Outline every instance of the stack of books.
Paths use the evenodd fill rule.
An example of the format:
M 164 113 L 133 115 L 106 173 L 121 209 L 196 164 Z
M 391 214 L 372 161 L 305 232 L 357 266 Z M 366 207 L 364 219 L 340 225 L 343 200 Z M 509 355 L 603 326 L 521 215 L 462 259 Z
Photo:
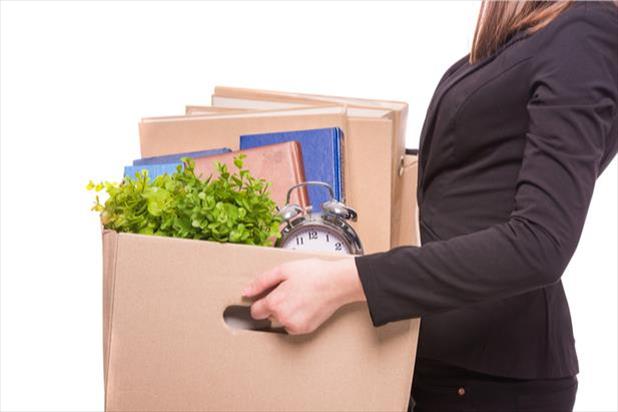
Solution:
M 244 154 L 243 168 L 249 170 L 252 176 L 263 179 L 270 183 L 270 195 L 280 208 L 285 204 L 287 191 L 293 186 L 304 181 L 318 181 L 328 183 L 333 189 L 336 200 L 344 201 L 342 154 L 343 132 L 338 127 L 329 128 L 243 135 L 239 137 L 239 150 L 232 150 L 228 147 L 135 159 L 132 165 L 126 166 L 124 172 L 125 177 L 134 177 L 143 170 L 147 170 L 149 177 L 154 178 L 165 173 L 172 173 L 182 166 L 181 158 L 186 157 L 195 159 L 195 173 L 205 179 L 215 174 L 217 162 L 227 165 L 229 171 L 234 170 L 233 159 L 240 154 Z M 316 187 L 302 187 L 293 193 L 292 201 L 305 208 L 311 204 L 312 211 L 320 211 L 322 203 L 329 200 L 329 193 Z
M 228 165 L 228 170 L 234 170 L 233 159 L 240 154 L 245 154 L 244 166 L 253 176 L 270 182 L 270 195 L 279 207 L 285 206 L 287 191 L 296 184 L 305 181 L 319 181 L 327 183 L 333 188 L 335 198 L 358 211 L 358 220 L 352 225 L 363 241 L 366 253 L 388 250 L 401 239 L 403 180 L 405 152 L 405 123 L 407 115 L 407 104 L 402 102 L 348 98 L 223 87 L 216 87 L 209 105 L 187 105 L 183 115 L 143 118 L 139 124 L 141 157 L 125 168 L 125 176 L 131 177 L 144 168 L 153 178 L 162 173 L 172 173 L 182 166 L 180 160 L 183 156 L 195 158 L 196 173 L 205 179 L 217 173 L 216 162 Z M 315 185 L 293 191 L 290 201 L 303 207 L 311 207 L 312 212 L 320 212 L 322 203 L 331 195 L 325 190 Z

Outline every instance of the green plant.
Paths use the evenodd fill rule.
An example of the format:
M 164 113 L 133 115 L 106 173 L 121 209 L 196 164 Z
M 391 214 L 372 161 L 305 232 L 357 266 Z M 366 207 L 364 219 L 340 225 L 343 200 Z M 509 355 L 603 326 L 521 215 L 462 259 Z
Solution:
M 226 165 L 217 162 L 216 167 L 219 175 L 216 179 L 211 176 L 204 180 L 195 175 L 193 159 L 182 158 L 183 166 L 179 165 L 173 174 L 163 174 L 151 180 L 146 170 L 136 173 L 135 178 L 125 178 L 122 183 L 104 182 L 96 184 L 91 181 L 86 188 L 98 192 L 104 189 L 110 197 L 102 204 L 97 194 L 93 210 L 100 212 L 101 221 L 105 228 L 123 232 L 248 244 L 270 246 L 280 235 L 279 228 L 281 220 L 277 214 L 276 205 L 268 193 L 269 182 L 251 176 L 249 171 L 242 168 L 245 155 L 234 157 L 234 163 L 238 170 L 233 173 L 229 172 Z

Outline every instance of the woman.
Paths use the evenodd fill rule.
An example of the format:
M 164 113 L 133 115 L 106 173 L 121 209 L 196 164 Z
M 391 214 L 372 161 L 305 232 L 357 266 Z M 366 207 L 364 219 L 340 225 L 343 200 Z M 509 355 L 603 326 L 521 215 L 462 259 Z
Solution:
M 618 8 L 614 3 L 578 2 L 486 2 L 482 4 L 471 54 L 456 62 L 444 75 L 431 102 L 421 136 L 418 198 L 422 247 L 407 246 L 336 262 L 304 260 L 282 265 L 260 275 L 242 293 L 251 298 L 276 285 L 268 295 L 252 304 L 252 316 L 261 319 L 271 317 L 283 324 L 290 333 L 307 333 L 316 329 L 343 304 L 366 300 L 374 326 L 402 319 L 423 317 L 412 395 L 416 404 L 414 412 L 471 410 L 486 411 L 572 411 L 576 392 L 578 367 L 568 306 L 560 278 L 578 243 L 596 179 L 613 158 L 618 148 Z

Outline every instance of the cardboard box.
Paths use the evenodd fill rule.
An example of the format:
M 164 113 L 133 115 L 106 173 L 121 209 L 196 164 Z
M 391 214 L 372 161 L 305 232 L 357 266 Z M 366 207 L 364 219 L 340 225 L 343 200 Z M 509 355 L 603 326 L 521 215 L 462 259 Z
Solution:
M 402 186 L 400 203 L 401 207 L 401 224 L 393 243 L 393 247 L 407 245 L 420 245 L 420 235 L 418 221 L 417 192 L 417 185 L 418 155 L 404 155 L 401 177 Z
M 352 304 L 344 307 L 313 334 L 297 336 L 263 331 L 240 330 L 230 327 L 222 316 L 229 306 L 249 306 L 248 302 L 241 300 L 240 291 L 259 272 L 286 261 L 309 257 L 328 259 L 350 259 L 354 257 L 325 253 L 311 253 L 273 248 L 118 233 L 106 230 L 103 234 L 104 274 L 104 358 L 106 411 L 406 411 L 408 405 L 420 319 L 399 321 L 378 328 L 372 327 L 366 304 Z M 416 165 L 413 157 L 408 157 L 403 177 L 411 186 L 405 188 L 406 198 L 402 215 L 408 216 L 401 231 L 409 235 L 398 240 L 399 244 L 417 244 L 415 221 L 415 203 Z

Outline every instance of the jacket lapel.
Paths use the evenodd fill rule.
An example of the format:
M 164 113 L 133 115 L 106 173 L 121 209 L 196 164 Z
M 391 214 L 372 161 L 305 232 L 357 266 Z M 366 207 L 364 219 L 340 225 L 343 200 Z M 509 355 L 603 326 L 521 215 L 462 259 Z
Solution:
M 521 38 L 525 37 L 525 32 L 520 32 L 516 34 L 497 51 L 491 55 L 472 65 L 467 62 L 463 63 L 465 67 L 457 67 L 449 77 L 448 74 L 438 86 L 430 104 L 422 130 L 419 143 L 419 160 L 418 183 L 418 200 L 420 204 L 423 189 L 424 170 L 426 163 L 426 155 L 431 144 L 437 111 L 444 96 L 449 90 L 465 78 L 493 61 L 499 54 L 499 52 Z

